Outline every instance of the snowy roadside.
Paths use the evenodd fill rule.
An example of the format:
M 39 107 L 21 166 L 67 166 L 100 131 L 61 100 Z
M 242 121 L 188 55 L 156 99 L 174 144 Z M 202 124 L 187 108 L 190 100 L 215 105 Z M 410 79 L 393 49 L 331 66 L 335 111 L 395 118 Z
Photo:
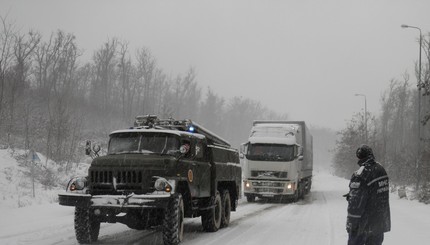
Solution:
M 47 159 L 39 153 L 37 154 L 41 161 L 35 164 L 35 169 L 39 170 L 39 176 L 36 176 L 34 183 L 34 198 L 33 195 L 33 179 L 31 173 L 31 162 L 24 157 L 26 153 L 22 150 L 0 149 L 0 209 L 19 208 L 50 203 L 54 203 L 58 202 L 58 193 L 64 191 L 65 186 L 70 178 L 76 175 L 74 173 L 86 174 L 88 164 L 84 163 L 80 164 L 67 174 L 57 171 L 62 168 L 54 162 Z M 54 176 L 46 176 L 42 174 L 51 172 Z M 50 182 L 50 185 L 42 185 L 42 181 Z M 49 177 L 53 177 L 53 180 L 45 180 Z M 18 161 L 14 158 L 21 159 Z

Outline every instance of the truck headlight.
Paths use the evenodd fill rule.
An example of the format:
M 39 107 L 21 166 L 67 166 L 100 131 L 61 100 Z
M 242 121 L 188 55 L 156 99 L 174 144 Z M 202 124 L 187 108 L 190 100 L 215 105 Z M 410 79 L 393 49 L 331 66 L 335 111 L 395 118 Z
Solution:
M 172 191 L 172 188 L 168 181 L 166 179 L 159 177 L 155 180 L 154 187 L 157 191 L 161 191 L 170 192 Z
M 87 185 L 87 178 L 85 177 L 75 177 L 70 180 L 67 188 L 66 191 L 77 192 L 75 191 L 83 192 Z
M 245 181 L 245 188 L 250 188 L 251 186 L 250 182 L 249 181 Z
M 291 182 L 293 183 L 288 183 L 287 185 L 287 189 L 290 190 L 291 190 L 295 191 L 296 187 L 295 186 L 295 182 Z

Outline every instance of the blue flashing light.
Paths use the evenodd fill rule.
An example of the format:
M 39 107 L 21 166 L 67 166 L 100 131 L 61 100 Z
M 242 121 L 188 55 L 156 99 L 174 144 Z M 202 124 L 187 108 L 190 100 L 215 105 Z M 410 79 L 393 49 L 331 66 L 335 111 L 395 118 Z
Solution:
M 196 129 L 192 126 L 191 125 L 188 129 L 189 132 L 194 132 L 195 130 Z

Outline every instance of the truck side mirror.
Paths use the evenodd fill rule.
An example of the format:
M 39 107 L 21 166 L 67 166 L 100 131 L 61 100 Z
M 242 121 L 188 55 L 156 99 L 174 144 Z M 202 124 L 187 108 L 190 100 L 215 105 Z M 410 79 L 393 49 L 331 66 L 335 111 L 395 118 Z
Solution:
M 239 152 L 239 156 L 242 160 L 245 157 L 249 143 L 249 142 L 245 143 L 242 143 L 240 146 Z
M 179 150 L 182 155 L 186 155 L 189 151 L 190 150 L 190 146 L 189 144 L 185 144 L 181 146 Z
M 303 147 L 302 146 L 298 146 L 298 152 L 297 157 L 299 161 L 302 161 L 304 159 L 303 152 Z
M 91 153 L 91 141 L 89 140 L 86 141 L 85 151 L 85 155 L 90 155 Z
M 101 146 L 97 144 L 93 146 L 93 150 L 96 155 L 98 155 L 98 153 L 101 149 Z

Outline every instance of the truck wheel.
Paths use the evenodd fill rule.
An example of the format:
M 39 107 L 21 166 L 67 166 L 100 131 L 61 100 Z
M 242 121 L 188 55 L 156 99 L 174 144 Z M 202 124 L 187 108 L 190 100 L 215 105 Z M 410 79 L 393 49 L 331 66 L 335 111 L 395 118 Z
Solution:
M 94 216 L 90 214 L 90 209 L 88 208 L 79 207 L 75 207 L 75 214 L 74 223 L 76 238 L 79 243 L 89 243 L 94 242 L 98 240 L 98 238 L 100 227 L 100 223 Z
M 310 193 L 311 188 L 312 184 L 312 180 L 309 180 L 308 184 L 308 188 L 307 189 L 306 194 Z
M 202 214 L 201 219 L 202 221 L 202 225 L 204 230 L 210 232 L 215 232 L 219 229 L 221 225 L 222 209 L 222 202 L 221 197 L 219 192 L 217 192 L 215 198 L 215 207 L 214 207 Z
M 251 202 L 255 202 L 256 197 L 252 195 L 248 195 L 246 196 L 247 202 L 253 203 Z
M 222 208 L 221 223 L 221 227 L 226 227 L 229 225 L 231 213 L 231 201 L 229 191 L 225 190 L 227 191 L 224 191 L 222 199 Z
M 298 188 L 298 197 L 299 195 L 298 199 L 304 199 L 305 192 L 304 188 L 304 184 L 303 183 L 299 183 Z
M 299 190 L 297 189 L 294 194 L 292 198 L 293 202 L 297 202 L 299 199 Z
M 184 218 L 184 204 L 183 199 L 181 194 L 178 194 L 170 201 L 166 209 L 164 214 L 163 227 L 163 240 L 165 245 L 175 245 L 180 243 L 183 239 L 184 223 L 183 224 Z

